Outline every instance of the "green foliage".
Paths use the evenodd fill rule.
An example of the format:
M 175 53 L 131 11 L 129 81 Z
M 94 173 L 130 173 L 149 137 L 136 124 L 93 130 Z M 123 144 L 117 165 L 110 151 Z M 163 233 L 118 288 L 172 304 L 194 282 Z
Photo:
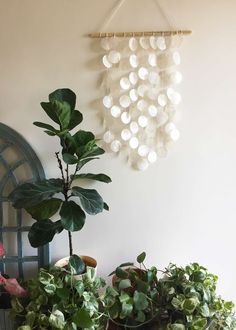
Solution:
M 25 287 L 29 293 L 29 297 L 25 298 L 14 298 L 12 302 L 12 314 L 18 326 L 17 330 L 53 330 L 60 329 L 75 330 L 80 329 L 95 330 L 103 330 L 106 326 L 106 320 L 100 312 L 101 306 L 101 301 L 98 292 L 105 284 L 103 280 L 94 276 L 94 270 L 88 267 L 87 272 L 80 280 L 76 280 L 73 276 L 74 272 L 68 272 L 68 270 L 58 268 L 54 268 L 49 272 L 45 270 L 41 269 L 36 279 L 30 280 L 25 283 Z M 78 265 L 78 260 L 73 256 L 70 261 L 70 265 L 68 269 L 75 269 Z
M 228 330 L 236 328 L 236 322 L 233 313 L 234 306 L 232 302 L 227 302 L 217 296 L 216 292 L 217 276 L 210 273 L 203 267 L 196 263 L 194 263 L 182 268 L 172 264 L 166 269 L 164 277 L 159 280 L 157 288 L 158 294 L 157 298 L 160 303 L 161 308 L 168 314 L 168 318 L 166 322 L 167 329 L 181 329 L 202 330 L 207 329 L 211 330 L 220 329 Z
M 46 123 L 38 122 L 33 122 L 36 126 L 44 129 L 46 134 L 50 136 L 56 136 L 60 139 L 61 152 L 56 152 L 57 161 L 61 174 L 61 178 L 38 181 L 39 182 L 19 184 L 8 197 L 16 209 L 24 208 L 36 221 L 32 226 L 29 233 L 29 239 L 32 246 L 37 247 L 41 246 L 51 241 L 56 233 L 60 233 L 64 229 L 71 232 L 81 230 L 85 224 L 86 214 L 94 215 L 104 210 L 109 210 L 108 206 L 97 191 L 93 189 L 84 189 L 78 185 L 79 181 L 86 179 L 99 181 L 107 183 L 112 181 L 106 174 L 80 173 L 78 172 L 89 162 L 99 158 L 96 157 L 104 153 L 104 150 L 97 145 L 97 140 L 92 132 L 81 130 L 77 130 L 72 135 L 71 130 L 76 128 L 83 120 L 82 114 L 77 110 L 75 110 L 76 96 L 70 89 L 58 89 L 49 95 L 49 102 L 42 102 L 41 105 L 44 111 L 54 123 L 50 125 Z M 55 222 L 50 218 L 58 214 L 60 215 L 60 219 Z M 72 248 L 71 236 L 69 236 L 70 255 L 72 255 Z M 76 186 L 73 187 L 75 179 L 77 181 Z
M 154 267 L 149 270 L 140 266 L 140 268 L 135 267 L 133 263 L 127 262 L 129 263 L 124 263 L 117 267 L 115 271 L 110 274 L 113 275 L 113 288 L 108 287 L 105 292 L 104 299 L 105 310 L 106 310 L 112 322 L 124 328 L 139 328 L 145 325 L 146 327 L 153 326 L 159 314 L 159 311 L 157 307 L 157 302 L 155 301 L 157 281 L 156 274 L 156 268 Z M 142 264 L 147 254 L 143 253 L 136 258 L 140 264 Z
M 111 321 L 117 325 L 117 329 L 129 329 L 136 328 L 140 329 L 187 330 L 231 330 L 236 329 L 236 320 L 234 314 L 234 306 L 232 302 L 223 301 L 216 293 L 217 276 L 210 273 L 203 267 L 196 263 L 190 264 L 184 268 L 171 264 L 165 271 L 161 271 L 162 276 L 158 279 L 156 267 L 146 268 L 143 264 L 146 255 L 144 251 L 137 257 L 137 261 L 140 265 L 139 269 L 131 263 L 125 263 L 120 265 L 112 274 L 114 287 L 107 287 L 104 297 L 104 305 Z

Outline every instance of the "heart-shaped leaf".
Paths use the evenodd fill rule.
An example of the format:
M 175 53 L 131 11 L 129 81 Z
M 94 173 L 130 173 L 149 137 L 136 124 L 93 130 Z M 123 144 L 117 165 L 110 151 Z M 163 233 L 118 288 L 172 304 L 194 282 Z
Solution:
M 72 90 L 65 88 L 61 88 L 63 89 L 58 89 L 53 92 L 49 94 L 49 101 L 52 102 L 56 101 L 63 102 L 67 102 L 70 106 L 73 111 L 75 109 L 76 99 L 76 95 Z
M 60 212 L 62 226 L 67 230 L 70 231 L 78 231 L 82 229 L 84 225 L 86 216 L 85 215 L 84 211 L 82 210 L 80 206 L 73 201 L 64 201 L 62 205 Z
M 82 259 L 77 255 L 72 255 L 69 260 L 69 264 L 68 265 L 70 270 L 74 275 L 83 274 L 85 272 L 86 268 L 86 266 Z
M 83 329 L 85 328 L 89 328 L 93 326 L 93 322 L 88 311 L 82 308 L 75 313 L 73 317 L 73 321 L 78 327 Z
M 95 189 L 85 189 L 77 186 L 72 188 L 72 195 L 74 196 L 78 196 L 80 199 L 82 206 L 87 213 L 93 215 L 94 215 L 103 211 L 104 205 L 103 199 L 102 198 Z
M 26 209 L 26 210 L 34 219 L 39 220 L 47 219 L 54 215 L 59 209 L 62 202 L 62 200 L 61 199 L 53 198 L 49 200 L 45 200 L 40 203 L 36 205 Z
M 28 236 L 31 246 L 36 248 L 40 246 L 42 246 L 52 241 L 53 238 L 56 233 L 56 227 L 54 223 L 49 219 L 45 219 L 45 220 L 37 222 L 34 223 L 30 229 Z
M 32 206 L 36 205 L 45 200 L 47 200 L 51 197 L 56 193 L 63 192 L 63 180 L 59 179 L 50 179 L 48 180 L 44 180 L 34 183 L 24 183 L 16 187 L 11 193 L 8 198 L 9 198 L 15 208 L 28 208 Z

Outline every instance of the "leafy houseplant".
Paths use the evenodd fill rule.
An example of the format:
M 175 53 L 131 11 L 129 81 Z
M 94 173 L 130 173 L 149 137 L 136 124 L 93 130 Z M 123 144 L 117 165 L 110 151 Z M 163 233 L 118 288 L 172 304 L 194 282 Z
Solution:
M 53 330 L 57 329 L 72 330 L 82 329 L 97 330 L 104 330 L 106 327 L 106 319 L 100 311 L 101 302 L 98 292 L 105 284 L 103 280 L 95 277 L 95 269 L 87 267 L 87 271 L 80 280 L 76 280 L 73 275 L 75 273 L 72 266 L 70 272 L 62 268 L 54 268 L 49 271 L 41 269 L 37 278 L 26 282 L 26 287 L 30 296 L 24 299 L 20 298 L 13 298 L 12 303 L 13 309 L 12 314 L 18 327 L 17 330 Z
M 134 268 L 133 263 L 127 263 L 120 265 L 113 274 L 115 275 L 114 286 L 106 289 L 104 300 L 105 309 L 113 325 L 112 329 L 134 329 L 171 330 L 231 330 L 236 329 L 236 322 L 233 303 L 225 301 L 219 297 L 216 293 L 217 276 L 211 274 L 203 267 L 196 263 L 191 264 L 183 268 L 170 264 L 164 271 L 158 271 L 156 267 L 148 269 L 143 264 L 146 253 L 142 253 L 137 259 L 140 266 L 139 268 Z M 156 275 L 159 272 L 163 273 L 160 278 Z
M 110 319 L 110 324 L 116 329 L 128 329 L 132 328 L 136 329 L 150 329 L 153 325 L 159 316 L 159 310 L 157 307 L 156 295 L 157 297 L 157 270 L 155 266 L 149 269 L 143 264 L 146 255 L 144 252 L 137 257 L 137 262 L 139 263 L 139 267 L 135 267 L 133 263 L 126 263 L 122 264 L 112 273 L 109 275 L 113 275 L 113 287 L 107 287 L 104 297 L 104 302 L 105 308 Z
M 222 300 L 216 293 L 217 276 L 210 273 L 203 267 L 196 263 L 193 263 L 183 268 L 172 264 L 165 270 L 164 275 L 158 282 L 157 289 L 158 293 L 157 300 L 162 315 L 161 322 L 163 329 L 183 330 L 187 329 L 200 330 L 206 329 L 213 330 L 223 330 L 236 329 L 236 320 L 234 314 L 234 303 Z
M 61 174 L 61 178 L 53 178 L 31 183 L 24 183 L 17 186 L 8 197 L 16 209 L 24 208 L 36 221 L 32 226 L 28 235 L 30 243 L 34 247 L 39 247 L 53 240 L 55 234 L 64 230 L 68 230 L 70 257 L 73 253 L 72 240 L 72 232 L 81 230 L 84 226 L 86 217 L 85 212 L 91 215 L 97 214 L 105 209 L 108 210 L 109 208 L 97 191 L 93 189 L 85 189 L 78 185 L 75 185 L 75 181 L 84 179 L 101 181 L 107 183 L 112 181 L 106 174 L 79 173 L 85 164 L 98 158 L 105 151 L 97 145 L 97 141 L 93 133 L 82 130 L 78 130 L 72 135 L 71 130 L 76 129 L 83 119 L 82 114 L 77 110 L 75 110 L 76 96 L 70 89 L 58 89 L 49 95 L 49 102 L 42 102 L 41 105 L 43 109 L 57 127 L 52 126 L 46 123 L 38 122 L 34 122 L 34 125 L 44 129 L 46 134 L 50 136 L 56 136 L 60 139 L 61 151 L 55 153 Z M 53 222 L 50 218 L 59 212 L 60 219 Z M 75 198 L 79 203 L 74 201 Z

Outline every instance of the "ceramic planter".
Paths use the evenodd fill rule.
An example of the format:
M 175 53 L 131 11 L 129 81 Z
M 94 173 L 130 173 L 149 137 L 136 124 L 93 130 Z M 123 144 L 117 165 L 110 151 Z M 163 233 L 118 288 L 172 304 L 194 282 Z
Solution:
M 96 270 L 94 271 L 97 272 L 97 261 L 93 258 L 89 256 L 80 256 L 81 260 L 82 259 L 86 266 L 92 267 Z M 69 257 L 65 257 L 57 261 L 55 264 L 56 267 L 62 268 L 68 265 L 69 259 L 71 257 L 67 256 Z M 81 279 L 82 278 L 82 274 L 80 275 L 75 275 L 76 280 L 77 279 Z

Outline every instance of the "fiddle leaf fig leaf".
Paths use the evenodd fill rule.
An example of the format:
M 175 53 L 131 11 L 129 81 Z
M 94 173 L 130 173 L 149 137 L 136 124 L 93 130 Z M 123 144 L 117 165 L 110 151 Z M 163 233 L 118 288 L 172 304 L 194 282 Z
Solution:
M 85 223 L 85 220 L 86 216 L 84 212 L 78 204 L 77 204 L 73 201 L 65 201 L 63 203 L 60 211 L 61 221 L 63 228 L 69 231 L 78 231 L 82 229 Z
M 83 146 L 84 146 L 89 142 L 94 140 L 95 138 L 94 134 L 88 131 L 80 130 L 78 132 L 73 135 L 74 141 L 75 139 L 76 144 L 78 147 Z
M 50 179 L 48 180 L 44 180 L 34 183 L 24 183 L 18 186 L 12 191 L 8 197 L 12 203 L 14 207 L 18 209 L 20 208 L 24 208 L 26 209 L 38 204 L 43 201 L 48 199 L 57 193 L 63 192 L 63 179 Z
M 101 173 L 100 174 L 96 174 L 89 173 L 85 174 L 79 174 L 75 176 L 74 175 L 74 179 L 83 179 L 94 180 L 106 183 L 110 183 L 111 182 L 111 178 L 110 177 L 106 175 Z
M 34 223 L 30 229 L 28 236 L 31 246 L 36 248 L 40 246 L 42 246 L 52 241 L 57 229 L 55 224 L 49 219 L 45 219 L 45 220 L 37 222 Z
M 94 215 L 103 211 L 104 205 L 103 199 L 102 198 L 96 190 L 92 189 L 85 189 L 77 186 L 72 188 L 72 195 L 74 196 L 78 196 L 80 199 L 81 204 L 85 211 L 89 214 Z
M 75 313 L 73 317 L 73 321 L 78 327 L 83 329 L 85 328 L 89 328 L 93 326 L 93 322 L 88 311 L 87 310 L 82 308 L 83 309 L 80 309 Z
M 63 130 L 67 128 L 68 128 L 71 118 L 71 110 L 70 105 L 66 102 L 64 102 L 54 101 L 53 104 L 55 111 L 56 114 L 59 120 L 60 126 Z
M 76 164 L 78 162 L 78 158 L 75 156 L 71 154 L 67 153 L 63 153 L 62 156 L 65 163 L 70 164 Z
M 54 127 L 48 124 L 40 122 L 33 122 L 34 125 L 38 127 L 43 128 L 54 133 L 55 134 L 58 132 Z
M 78 112 L 80 111 L 74 110 L 72 113 L 70 121 L 68 127 L 69 130 L 71 130 L 78 125 L 83 121 L 83 117 L 82 113 Z
M 69 107 L 73 110 L 75 109 L 76 99 L 76 95 L 72 90 L 65 88 L 61 88 L 63 89 L 58 89 L 53 92 L 49 94 L 49 101 L 52 102 L 57 101 L 62 102 L 66 102 L 71 106 Z
M 94 157 L 92 158 L 88 158 L 80 160 L 78 162 L 77 167 L 79 171 L 85 164 L 86 164 L 91 161 L 96 160 L 94 159 L 99 159 L 98 157 Z
M 55 122 L 58 124 L 60 124 L 60 122 L 58 118 L 56 112 L 55 114 L 55 110 L 52 104 L 53 103 L 47 102 L 40 102 L 41 106 L 49 117 Z
M 34 206 L 27 208 L 26 210 L 34 219 L 39 220 L 47 219 L 54 215 L 59 209 L 62 202 L 62 200 L 57 198 L 53 198 L 51 199 L 42 201 L 42 202 Z

